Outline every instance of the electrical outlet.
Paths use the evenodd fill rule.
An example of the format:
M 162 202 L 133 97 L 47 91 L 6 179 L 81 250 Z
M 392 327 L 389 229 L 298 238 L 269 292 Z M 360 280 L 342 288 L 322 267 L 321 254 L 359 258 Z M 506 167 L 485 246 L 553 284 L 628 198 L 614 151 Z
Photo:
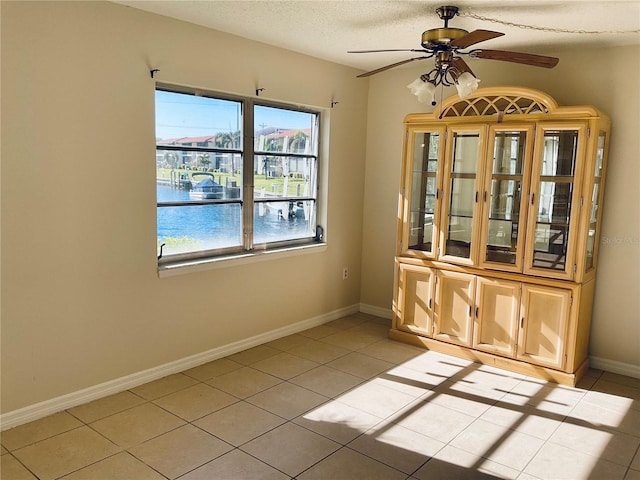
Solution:
M 344 267 L 342 272 L 342 276 L 343 280 L 345 280 L 347 279 L 349 274 L 348 267 Z

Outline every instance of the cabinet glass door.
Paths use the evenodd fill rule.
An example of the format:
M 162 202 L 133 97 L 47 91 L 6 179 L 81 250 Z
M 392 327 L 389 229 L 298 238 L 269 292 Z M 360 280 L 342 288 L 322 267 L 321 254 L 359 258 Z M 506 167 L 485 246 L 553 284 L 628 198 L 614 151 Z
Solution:
M 595 239 L 598 237 L 599 209 L 601 201 L 601 189 L 602 175 L 605 158 L 606 132 L 600 131 L 598 138 L 594 170 L 594 182 L 591 194 L 591 208 L 589 214 L 589 222 L 585 263 L 585 270 L 589 270 L 595 266 L 595 260 L 596 244 Z
M 560 278 L 573 278 L 575 246 L 572 238 L 578 226 L 578 215 L 572 215 L 579 198 L 579 187 L 575 180 L 581 176 L 576 161 L 582 153 L 586 127 L 566 128 L 550 128 L 545 126 L 538 133 L 536 141 L 536 150 L 533 179 L 531 187 L 528 236 L 528 247 L 525 272 Z
M 407 245 L 407 249 L 416 252 L 423 252 L 420 256 L 433 257 L 437 241 L 435 225 L 438 212 L 437 203 L 439 188 L 441 149 L 441 141 L 443 137 L 443 130 L 429 131 L 411 132 L 412 138 L 410 143 L 411 167 L 407 181 L 409 189 L 408 194 L 408 230 L 404 245 Z
M 483 152 L 484 130 L 475 129 L 471 130 L 455 130 L 451 133 L 448 146 L 447 170 L 445 182 L 446 186 L 445 212 L 442 230 L 443 240 L 441 256 L 454 263 L 475 264 L 475 243 L 477 224 L 473 219 L 478 217 L 479 209 L 478 197 L 479 189 L 477 184 L 481 175 L 481 164 L 480 160 Z
M 524 126 L 520 128 L 507 130 L 491 129 L 489 144 L 493 147 L 488 158 L 490 162 L 486 175 L 483 197 L 483 228 L 480 261 L 484 266 L 504 270 L 521 271 L 523 255 L 522 249 L 524 225 L 522 223 L 526 214 L 526 201 L 521 200 L 527 194 L 526 189 L 529 182 L 529 178 L 533 132 L 533 126 Z

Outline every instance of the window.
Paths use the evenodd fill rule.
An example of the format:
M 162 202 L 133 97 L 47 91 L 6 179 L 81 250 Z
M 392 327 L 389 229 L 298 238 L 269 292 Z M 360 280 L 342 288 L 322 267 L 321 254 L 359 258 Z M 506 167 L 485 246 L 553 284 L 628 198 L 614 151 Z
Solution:
M 231 97 L 158 86 L 156 92 L 157 239 L 159 263 L 168 263 L 195 258 L 223 256 L 258 249 L 262 250 L 315 242 L 318 180 L 318 137 L 319 113 L 286 105 L 268 103 L 249 98 Z

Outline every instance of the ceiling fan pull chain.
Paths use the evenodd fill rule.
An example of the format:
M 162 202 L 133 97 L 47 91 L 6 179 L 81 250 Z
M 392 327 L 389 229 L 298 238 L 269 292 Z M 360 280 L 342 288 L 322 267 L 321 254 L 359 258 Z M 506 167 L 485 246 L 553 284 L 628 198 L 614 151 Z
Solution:
M 458 16 L 472 18 L 478 20 L 489 22 L 525 29 L 555 33 L 586 34 L 619 34 L 640 33 L 640 29 L 619 31 L 611 30 L 605 30 L 601 31 L 593 30 L 575 30 L 549 27 L 521 24 L 497 19 L 483 16 L 468 12 L 460 12 Z

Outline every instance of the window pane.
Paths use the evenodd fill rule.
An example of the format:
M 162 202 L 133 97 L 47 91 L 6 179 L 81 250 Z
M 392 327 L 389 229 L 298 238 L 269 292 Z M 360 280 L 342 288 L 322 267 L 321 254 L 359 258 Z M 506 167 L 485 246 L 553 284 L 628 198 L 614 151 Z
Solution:
M 504 132 L 496 132 L 494 143 L 494 156 L 492 166 L 492 176 L 488 202 L 489 207 L 488 216 L 488 230 L 485 261 L 512 265 L 516 263 L 520 205 L 520 197 L 526 146 L 526 132 L 520 131 Z
M 254 243 L 256 244 L 315 237 L 315 201 L 257 201 L 254 207 Z
M 446 249 L 447 254 L 463 258 L 470 258 L 472 227 L 472 218 L 463 216 L 455 216 L 451 215 L 449 219 L 449 223 L 447 232 Z
M 535 249 L 534 253 L 533 266 L 537 268 L 544 268 L 561 271 L 565 269 L 568 233 L 568 225 L 558 225 L 541 223 L 537 223 L 535 233 Z
M 254 198 L 277 197 L 316 197 L 316 159 L 312 157 L 303 157 L 256 155 L 254 163 Z
M 317 114 L 261 105 L 255 105 L 254 110 L 254 148 L 256 153 L 254 159 L 254 244 L 259 244 L 315 237 L 316 201 L 317 183 Z
M 586 262 L 585 269 L 589 269 L 593 267 L 594 254 L 595 244 L 595 235 L 596 231 L 595 228 L 590 228 L 588 231 L 587 245 L 586 258 Z
M 166 244 L 163 250 L 163 255 L 194 252 L 205 250 L 236 246 L 241 245 L 241 208 L 239 204 L 213 204 L 207 205 L 157 207 L 158 223 L 158 250 L 162 243 Z
M 475 201 L 475 179 L 463 178 L 453 178 L 451 181 L 451 196 L 449 212 L 450 216 L 464 216 L 472 218 Z
M 414 139 L 411 186 L 410 213 L 409 249 L 432 252 L 434 235 L 433 222 L 437 184 L 437 174 L 440 134 L 428 132 L 419 132 L 414 134 Z
M 156 136 L 158 145 L 182 145 L 196 147 L 214 147 L 239 149 L 241 145 L 242 103 L 237 101 L 210 98 L 188 94 L 156 90 Z
M 566 269 L 570 216 L 573 191 L 573 178 L 575 167 L 578 139 L 578 130 L 549 130 L 544 132 L 543 157 L 541 173 L 537 187 L 538 196 L 537 200 L 534 253 L 532 266 L 536 268 L 542 268 L 562 271 Z
M 596 153 L 596 159 L 594 172 L 594 176 L 598 178 L 601 177 L 602 170 L 604 158 L 604 151 L 606 139 L 606 133 L 601 131 L 598 138 L 598 143 Z
M 599 227 L 597 223 L 597 218 L 599 206 L 599 184 L 601 180 L 602 171 L 604 159 L 604 150 L 606 139 L 606 132 L 603 131 L 599 132 L 594 173 L 594 183 L 591 202 L 590 221 L 585 262 L 585 269 L 591 269 L 594 265 L 595 239 Z
M 494 144 L 494 156 L 492 173 L 506 175 L 522 175 L 522 171 L 525 157 L 526 139 L 526 132 L 496 132 Z
M 476 173 L 479 154 L 479 133 L 455 133 L 454 142 L 454 146 L 453 163 L 451 171 L 455 173 Z
M 254 148 L 256 152 L 276 152 L 285 153 L 316 154 L 316 114 L 289 110 L 280 108 L 257 105 L 254 109 Z
M 479 154 L 480 134 L 476 132 L 454 132 L 452 162 L 450 168 L 450 188 L 448 202 L 448 215 L 446 220 L 444 254 L 464 258 L 471 258 L 471 240 L 473 232 L 473 212 L 477 194 L 475 186 Z
M 169 187 L 177 191 L 170 195 L 167 189 L 158 189 L 157 202 L 211 199 L 240 199 L 242 192 L 242 156 L 239 154 L 223 152 L 197 152 L 165 150 L 157 150 L 156 155 L 157 187 Z
M 573 183 L 569 182 L 543 182 L 540 185 L 537 214 L 535 247 L 533 265 L 534 267 L 561 270 L 565 269 L 572 195 Z
M 475 201 L 475 179 L 457 178 L 451 179 L 451 192 L 447 231 L 446 232 L 446 254 L 466 258 L 470 258 L 471 248 L 471 242 L 473 223 L 473 209 Z
M 416 211 L 425 210 L 433 215 L 435 206 L 436 186 L 436 179 L 435 175 L 428 173 L 421 175 L 417 172 L 412 175 L 412 195 L 410 200 L 412 212 Z
M 546 131 L 544 137 L 544 147 L 543 162 L 541 176 L 573 176 L 574 174 L 578 135 L 578 131 Z
M 520 183 L 513 180 L 493 180 L 491 186 L 489 210 L 488 231 L 486 258 L 487 261 L 510 264 L 515 264 L 516 260 L 517 240 L 519 221 L 520 197 Z

